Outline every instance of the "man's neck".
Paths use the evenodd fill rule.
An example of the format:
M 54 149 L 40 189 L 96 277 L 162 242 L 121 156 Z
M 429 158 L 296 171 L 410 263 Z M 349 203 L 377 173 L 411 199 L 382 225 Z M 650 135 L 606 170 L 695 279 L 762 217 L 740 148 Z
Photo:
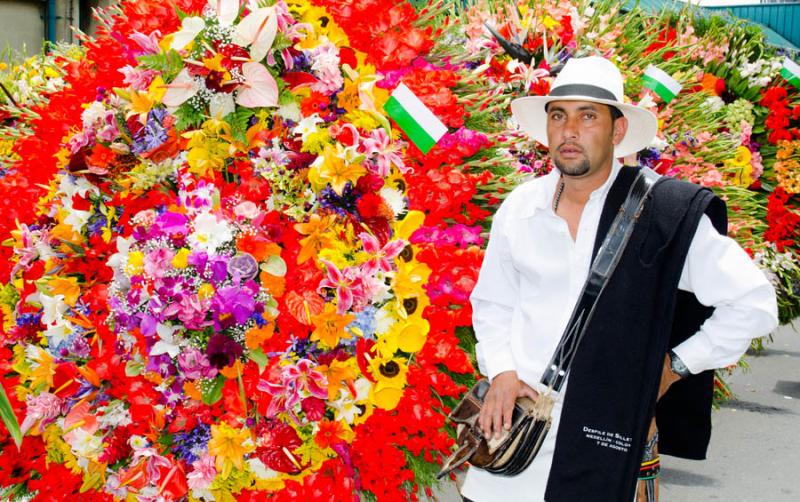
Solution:
M 562 181 L 565 185 L 561 196 L 562 200 L 566 199 L 569 203 L 581 206 L 585 205 L 591 194 L 606 182 L 612 170 L 612 163 L 609 163 L 607 166 L 593 173 L 579 177 L 574 177 L 566 175 L 562 175 Z

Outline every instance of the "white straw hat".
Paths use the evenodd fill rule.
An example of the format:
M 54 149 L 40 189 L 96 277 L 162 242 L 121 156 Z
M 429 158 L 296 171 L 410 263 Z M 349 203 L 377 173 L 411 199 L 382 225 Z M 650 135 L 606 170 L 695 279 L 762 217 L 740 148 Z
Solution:
M 546 104 L 552 101 L 587 101 L 606 104 L 616 107 L 628 120 L 628 128 L 625 136 L 615 148 L 615 157 L 623 157 L 635 153 L 650 145 L 656 135 L 658 126 L 656 116 L 648 110 L 624 103 L 623 94 L 623 79 L 617 67 L 610 61 L 602 57 L 593 56 L 582 58 L 573 58 L 568 60 L 554 81 L 549 96 L 528 96 L 515 99 L 511 104 L 512 114 L 523 130 L 540 143 L 547 146 L 547 114 L 545 108 Z

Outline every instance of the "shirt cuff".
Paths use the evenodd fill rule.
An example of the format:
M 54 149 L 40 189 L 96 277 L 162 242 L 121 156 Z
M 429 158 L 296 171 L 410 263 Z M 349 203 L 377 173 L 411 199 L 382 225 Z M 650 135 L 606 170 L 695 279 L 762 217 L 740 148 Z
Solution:
M 672 350 L 681 360 L 686 366 L 692 374 L 696 374 L 700 373 L 706 369 L 703 364 L 710 359 L 709 355 L 713 349 L 705 339 L 702 333 L 697 333 L 672 349 Z
M 498 374 L 508 371 L 516 371 L 516 367 L 512 353 L 505 351 L 496 351 L 489 355 L 484 354 L 480 349 L 480 342 L 476 347 L 476 356 L 480 370 L 484 374 L 491 380 Z

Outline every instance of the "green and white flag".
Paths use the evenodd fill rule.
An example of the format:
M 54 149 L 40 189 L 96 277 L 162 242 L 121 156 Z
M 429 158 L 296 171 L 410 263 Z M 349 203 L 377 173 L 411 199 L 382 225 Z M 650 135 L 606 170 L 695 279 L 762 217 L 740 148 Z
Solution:
M 790 83 L 797 88 L 800 89 L 800 66 L 792 60 L 787 56 L 784 60 L 782 69 L 781 70 L 781 76 L 786 79 Z
M 664 71 L 653 65 L 649 65 L 646 69 L 643 78 L 643 85 L 649 88 L 659 95 L 666 104 L 672 101 L 682 89 L 681 84 Z
M 434 114 L 407 86 L 401 83 L 397 87 L 384 105 L 384 109 L 405 133 L 409 138 L 423 153 L 427 153 L 447 131 L 447 127 Z

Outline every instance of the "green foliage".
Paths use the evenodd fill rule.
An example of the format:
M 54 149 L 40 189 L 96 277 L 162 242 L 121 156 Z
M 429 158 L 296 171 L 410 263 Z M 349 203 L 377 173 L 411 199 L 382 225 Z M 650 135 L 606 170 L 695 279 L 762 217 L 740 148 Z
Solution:
M 414 482 L 420 486 L 433 487 L 437 485 L 438 483 L 436 476 L 440 468 L 438 463 L 426 461 L 424 457 L 424 452 L 421 452 L 420 456 L 416 456 L 406 450 L 405 454 L 407 465 L 411 469 L 415 476 Z
M 0 386 L 0 417 L 8 430 L 18 449 L 20 448 L 22 441 L 22 435 L 19 424 L 4 388 L 1 384 Z
M 235 112 L 227 115 L 224 120 L 231 126 L 231 132 L 234 139 L 239 142 L 246 143 L 246 133 L 249 126 L 249 120 L 255 115 L 255 110 L 248 108 L 239 107 Z
M 207 117 L 204 113 L 198 111 L 188 104 L 184 104 L 178 108 L 175 112 L 176 121 L 175 126 L 176 131 L 181 132 L 188 130 L 199 128 Z
M 137 59 L 142 67 L 157 71 L 161 73 L 163 79 L 167 82 L 171 81 L 180 71 L 184 65 L 181 55 L 176 50 L 170 50 L 165 54 L 150 54 L 139 56 Z

